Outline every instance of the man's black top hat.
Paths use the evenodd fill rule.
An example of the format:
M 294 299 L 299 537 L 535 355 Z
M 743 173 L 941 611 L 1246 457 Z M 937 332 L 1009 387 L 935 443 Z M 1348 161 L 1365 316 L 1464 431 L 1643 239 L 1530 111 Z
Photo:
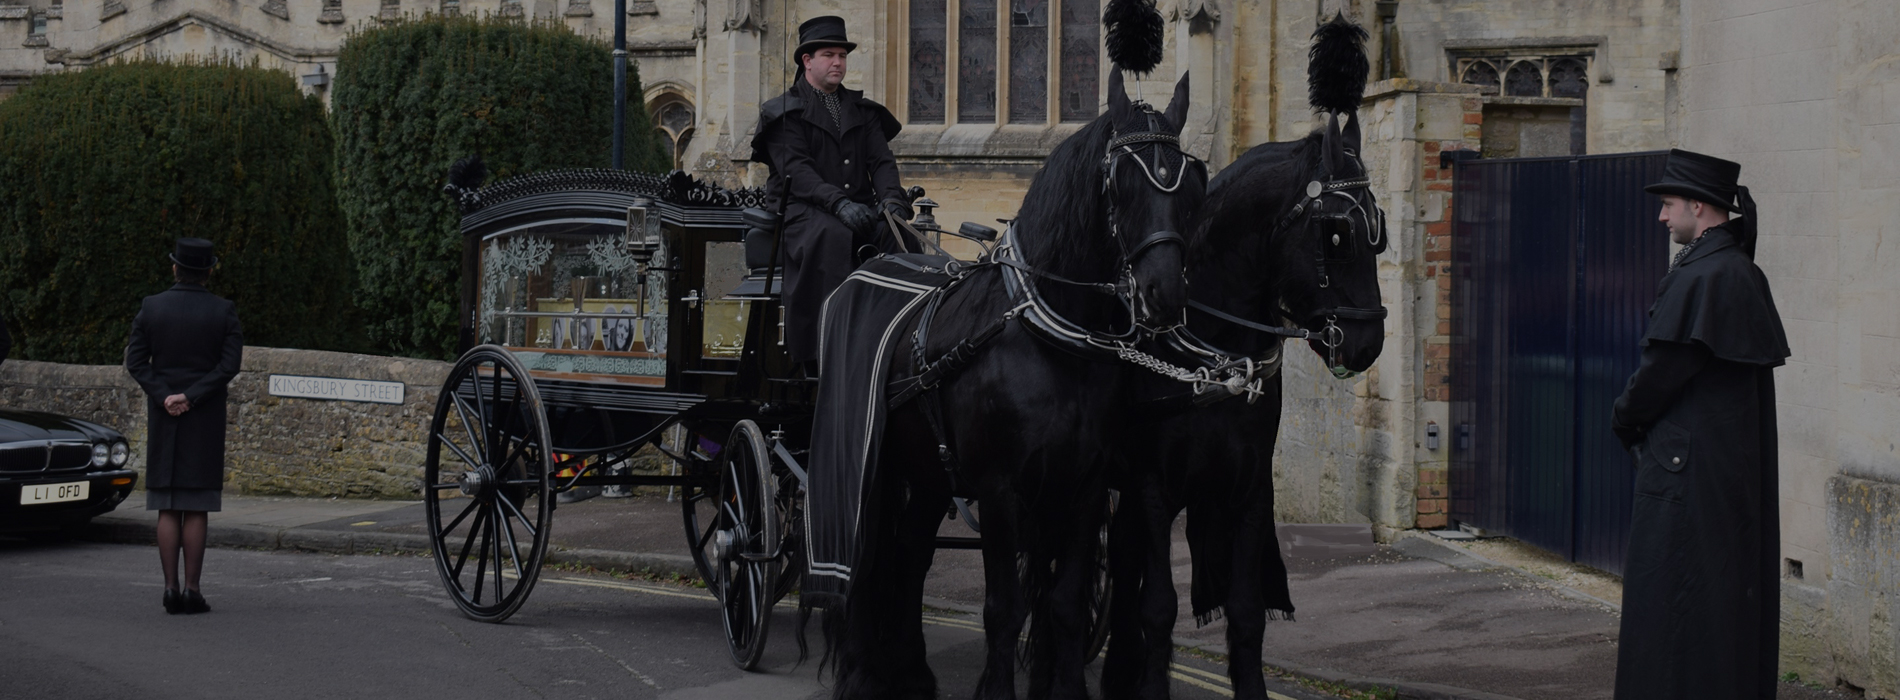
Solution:
M 845 23 L 843 17 L 826 15 L 812 18 L 801 24 L 799 31 L 799 43 L 792 55 L 794 62 L 802 67 L 801 56 L 826 47 L 842 47 L 848 52 L 855 50 L 856 44 L 847 39 Z
M 217 263 L 217 259 L 212 253 L 212 243 L 208 240 L 200 238 L 181 238 L 177 240 L 175 252 L 171 254 L 170 258 L 178 267 L 194 270 L 211 270 Z
M 1672 149 L 1667 158 L 1662 181 L 1645 187 L 1645 191 L 1655 194 L 1677 195 L 1715 205 L 1735 213 L 1743 213 L 1743 206 L 1737 202 L 1740 163 L 1679 149 Z

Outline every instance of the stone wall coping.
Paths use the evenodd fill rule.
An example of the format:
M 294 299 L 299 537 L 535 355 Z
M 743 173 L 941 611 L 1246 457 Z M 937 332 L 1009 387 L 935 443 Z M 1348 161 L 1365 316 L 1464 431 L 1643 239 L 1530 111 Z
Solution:
M 1482 90 L 1481 86 L 1455 83 L 1418 80 L 1407 78 L 1393 78 L 1368 84 L 1363 102 L 1368 103 L 1400 93 L 1421 93 L 1454 94 L 1481 96 Z
M 439 389 L 453 365 L 447 362 L 412 358 L 368 355 L 338 352 L 245 346 L 243 372 L 288 374 L 385 381 L 399 381 L 409 385 Z
M 1030 157 L 1041 161 L 1058 144 L 1083 128 L 1084 123 L 1033 124 L 1029 125 L 983 123 L 947 125 L 935 124 L 908 124 L 890 144 L 897 157 L 935 157 L 958 156 L 984 158 L 1007 157 Z
M 406 385 L 438 389 L 453 365 L 447 362 L 411 358 L 365 355 L 339 352 L 246 346 L 241 371 L 250 373 L 281 374 L 402 382 Z M 121 365 L 82 365 L 22 360 L 8 360 L 0 364 L 0 383 L 43 386 L 71 385 L 76 379 L 87 386 L 137 389 L 137 385 Z

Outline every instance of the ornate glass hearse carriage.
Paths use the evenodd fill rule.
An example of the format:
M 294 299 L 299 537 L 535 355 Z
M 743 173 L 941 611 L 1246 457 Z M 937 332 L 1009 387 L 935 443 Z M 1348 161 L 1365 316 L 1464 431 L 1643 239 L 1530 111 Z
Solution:
M 784 349 L 776 220 L 762 191 L 714 188 L 679 172 L 666 176 L 611 170 L 568 170 L 524 175 L 477 189 L 445 188 L 461 209 L 464 254 L 460 309 L 461 355 L 440 393 L 427 437 L 424 494 L 437 571 L 460 610 L 473 619 L 498 622 L 517 612 L 531 592 L 546 556 L 556 493 L 589 486 L 674 486 L 689 552 L 708 588 L 721 604 L 732 660 L 748 670 L 761 658 L 773 606 L 796 587 L 805 567 L 801 540 L 805 451 L 817 383 L 792 364 Z M 620 469 L 649 445 L 674 462 L 670 474 L 639 474 Z M 914 188 L 917 231 L 941 236 L 921 189 Z M 943 537 L 939 547 L 976 548 L 977 537 Z M 955 234 L 981 239 L 989 229 L 968 224 Z M 1105 634 L 1105 619 L 1098 621 L 1097 650 Z M 1106 605 L 1105 575 L 1098 608 Z

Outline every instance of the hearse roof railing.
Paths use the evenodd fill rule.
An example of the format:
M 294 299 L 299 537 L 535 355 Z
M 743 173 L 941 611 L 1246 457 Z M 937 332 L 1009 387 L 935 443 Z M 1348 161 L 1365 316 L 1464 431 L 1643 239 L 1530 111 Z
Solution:
M 489 232 L 489 225 L 503 219 L 585 209 L 598 209 L 601 213 L 624 219 L 625 209 L 644 199 L 651 215 L 656 214 L 665 222 L 691 226 L 743 227 L 740 209 L 765 206 L 766 196 L 762 188 L 728 189 L 700 181 L 680 170 L 665 175 L 602 169 L 564 169 L 531 173 L 502 180 L 476 189 L 449 188 L 462 214 L 461 228 L 465 236 Z

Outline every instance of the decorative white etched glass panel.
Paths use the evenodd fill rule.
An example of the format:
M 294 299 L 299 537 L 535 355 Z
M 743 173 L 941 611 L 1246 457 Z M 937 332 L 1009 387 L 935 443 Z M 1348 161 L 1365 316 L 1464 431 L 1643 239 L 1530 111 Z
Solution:
M 508 346 L 530 370 L 586 374 L 663 378 L 666 372 L 665 345 L 667 272 L 646 269 L 630 252 L 624 236 L 562 231 L 543 226 L 534 233 L 490 238 L 483 246 L 479 332 L 480 342 Z M 657 266 L 671 259 L 663 242 L 653 259 Z

